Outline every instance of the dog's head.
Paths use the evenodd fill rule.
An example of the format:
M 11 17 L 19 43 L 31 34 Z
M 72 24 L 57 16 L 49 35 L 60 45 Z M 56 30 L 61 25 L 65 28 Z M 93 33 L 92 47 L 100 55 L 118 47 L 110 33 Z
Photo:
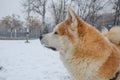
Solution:
M 83 36 L 86 31 L 87 27 L 84 26 L 84 22 L 85 23 L 82 19 L 80 19 L 76 13 L 69 7 L 68 6 L 68 11 L 66 19 L 62 22 L 57 25 L 56 26 L 54 30 L 53 31 L 53 32 L 46 34 L 42 36 L 41 36 L 40 40 L 41 38 L 41 43 L 45 45 L 45 46 L 54 50 L 63 51 L 65 52 L 70 51 L 75 51 L 73 50 L 79 46 L 76 46 L 81 44 L 81 40 Z

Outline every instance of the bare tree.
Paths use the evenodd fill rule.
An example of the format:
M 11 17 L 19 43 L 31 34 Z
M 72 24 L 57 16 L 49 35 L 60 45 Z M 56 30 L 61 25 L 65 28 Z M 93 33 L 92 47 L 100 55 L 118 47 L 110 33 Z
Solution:
M 42 27 L 42 23 L 39 22 L 41 21 L 37 18 L 32 16 L 28 17 L 30 18 L 26 18 L 26 22 L 30 21 L 29 22 L 29 29 L 30 33 L 37 35 L 36 36 L 37 38 L 39 34 L 40 35 L 39 31 L 40 31 Z
M 45 20 L 46 8 L 47 0 L 29 0 L 29 4 L 28 6 L 28 1 L 23 2 L 23 4 L 25 11 L 26 11 L 29 12 L 27 11 L 33 12 L 37 14 L 41 17 L 42 17 L 42 25 L 45 26 Z M 42 31 L 40 31 L 40 34 L 42 34 Z M 29 11 L 27 7 L 29 6 Z
M 77 6 L 74 7 L 77 7 L 77 12 L 80 17 L 86 21 L 94 26 L 95 24 L 95 23 L 99 17 L 98 16 L 98 15 L 103 8 L 104 10 L 104 8 L 108 3 L 109 5 L 109 0 L 107 0 L 103 2 L 103 0 L 88 0 L 90 1 L 86 0 L 76 0 L 78 1 L 73 0 L 70 2 L 74 2 Z
M 12 23 L 11 16 L 6 16 L 5 18 L 4 16 L 1 22 L 3 26 L 4 27 L 8 29 L 8 31 L 9 29 L 11 34 L 10 37 L 12 37 L 13 29 Z
M 22 27 L 22 20 L 21 22 L 18 18 L 20 17 L 17 15 L 11 15 L 13 16 L 9 16 L 3 17 L 3 19 L 1 21 L 2 26 L 6 28 L 6 30 L 7 28 L 9 32 L 10 30 L 10 36 L 12 39 L 13 35 L 13 31 L 15 33 L 14 37 L 16 37 L 17 30 L 21 27 Z
M 88 0 L 90 1 L 86 0 L 70 0 L 71 3 L 68 5 L 71 5 L 76 11 L 80 17 L 86 21 L 94 26 L 96 25 L 96 22 L 99 18 L 99 14 L 101 10 L 102 12 L 102 8 L 103 10 L 104 8 L 108 3 L 109 5 L 109 0 L 107 0 L 103 2 L 103 0 Z M 57 24 L 62 21 L 65 17 L 66 13 L 66 8 L 67 0 L 62 0 L 54 1 L 56 0 L 51 0 L 52 2 L 51 7 L 53 10 L 53 14 L 55 22 L 55 24 Z
M 55 20 L 55 24 L 57 24 L 63 20 L 64 20 L 66 13 L 66 0 L 61 0 L 57 1 L 57 3 L 52 0 L 52 4 L 51 4 L 53 11 L 53 15 Z M 58 2 L 59 2 L 59 3 L 58 4 Z
M 31 7 L 33 11 L 34 12 L 41 16 L 42 18 L 42 24 L 44 25 L 45 24 L 45 20 L 46 8 L 47 0 L 35 0 L 31 3 Z
M 120 0 L 115 0 L 114 4 L 114 8 L 113 8 L 115 11 L 115 16 L 114 25 L 120 25 Z

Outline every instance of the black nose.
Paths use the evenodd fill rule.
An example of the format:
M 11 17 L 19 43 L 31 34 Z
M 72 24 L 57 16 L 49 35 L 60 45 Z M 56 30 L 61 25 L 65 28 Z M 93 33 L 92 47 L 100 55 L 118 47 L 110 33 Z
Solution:
M 41 40 L 43 38 L 42 34 L 39 38 Z

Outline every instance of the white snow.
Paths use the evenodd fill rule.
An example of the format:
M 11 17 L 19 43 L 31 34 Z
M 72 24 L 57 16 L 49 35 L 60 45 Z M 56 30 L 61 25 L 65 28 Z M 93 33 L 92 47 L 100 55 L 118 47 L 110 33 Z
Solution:
M 31 40 L 30 43 L 25 43 L 25 41 L 23 40 L 11 40 L 13 41 L 7 40 L 0 40 L 0 67 L 4 67 L 0 70 L 0 80 L 70 80 L 70 79 L 69 75 L 67 71 L 64 67 L 61 61 L 60 60 L 59 56 L 59 52 L 55 52 L 46 48 L 41 45 L 39 40 Z

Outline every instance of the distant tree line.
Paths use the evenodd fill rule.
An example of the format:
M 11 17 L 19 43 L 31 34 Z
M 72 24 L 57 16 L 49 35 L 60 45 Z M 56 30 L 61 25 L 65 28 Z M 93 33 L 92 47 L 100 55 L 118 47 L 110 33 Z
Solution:
M 3 17 L 0 21 L 0 37 L 5 37 L 16 38 L 20 37 L 18 38 L 25 38 L 26 36 L 28 23 L 27 25 L 28 20 L 30 22 L 29 26 L 30 24 L 29 31 L 30 29 L 30 33 L 29 33 L 31 38 L 38 38 L 40 35 L 40 30 L 42 26 L 42 25 L 39 19 L 37 19 L 37 17 L 30 16 L 29 20 L 27 17 L 25 20 L 25 21 L 20 20 L 19 16 L 17 15 L 10 15 L 12 16 L 7 16 Z

